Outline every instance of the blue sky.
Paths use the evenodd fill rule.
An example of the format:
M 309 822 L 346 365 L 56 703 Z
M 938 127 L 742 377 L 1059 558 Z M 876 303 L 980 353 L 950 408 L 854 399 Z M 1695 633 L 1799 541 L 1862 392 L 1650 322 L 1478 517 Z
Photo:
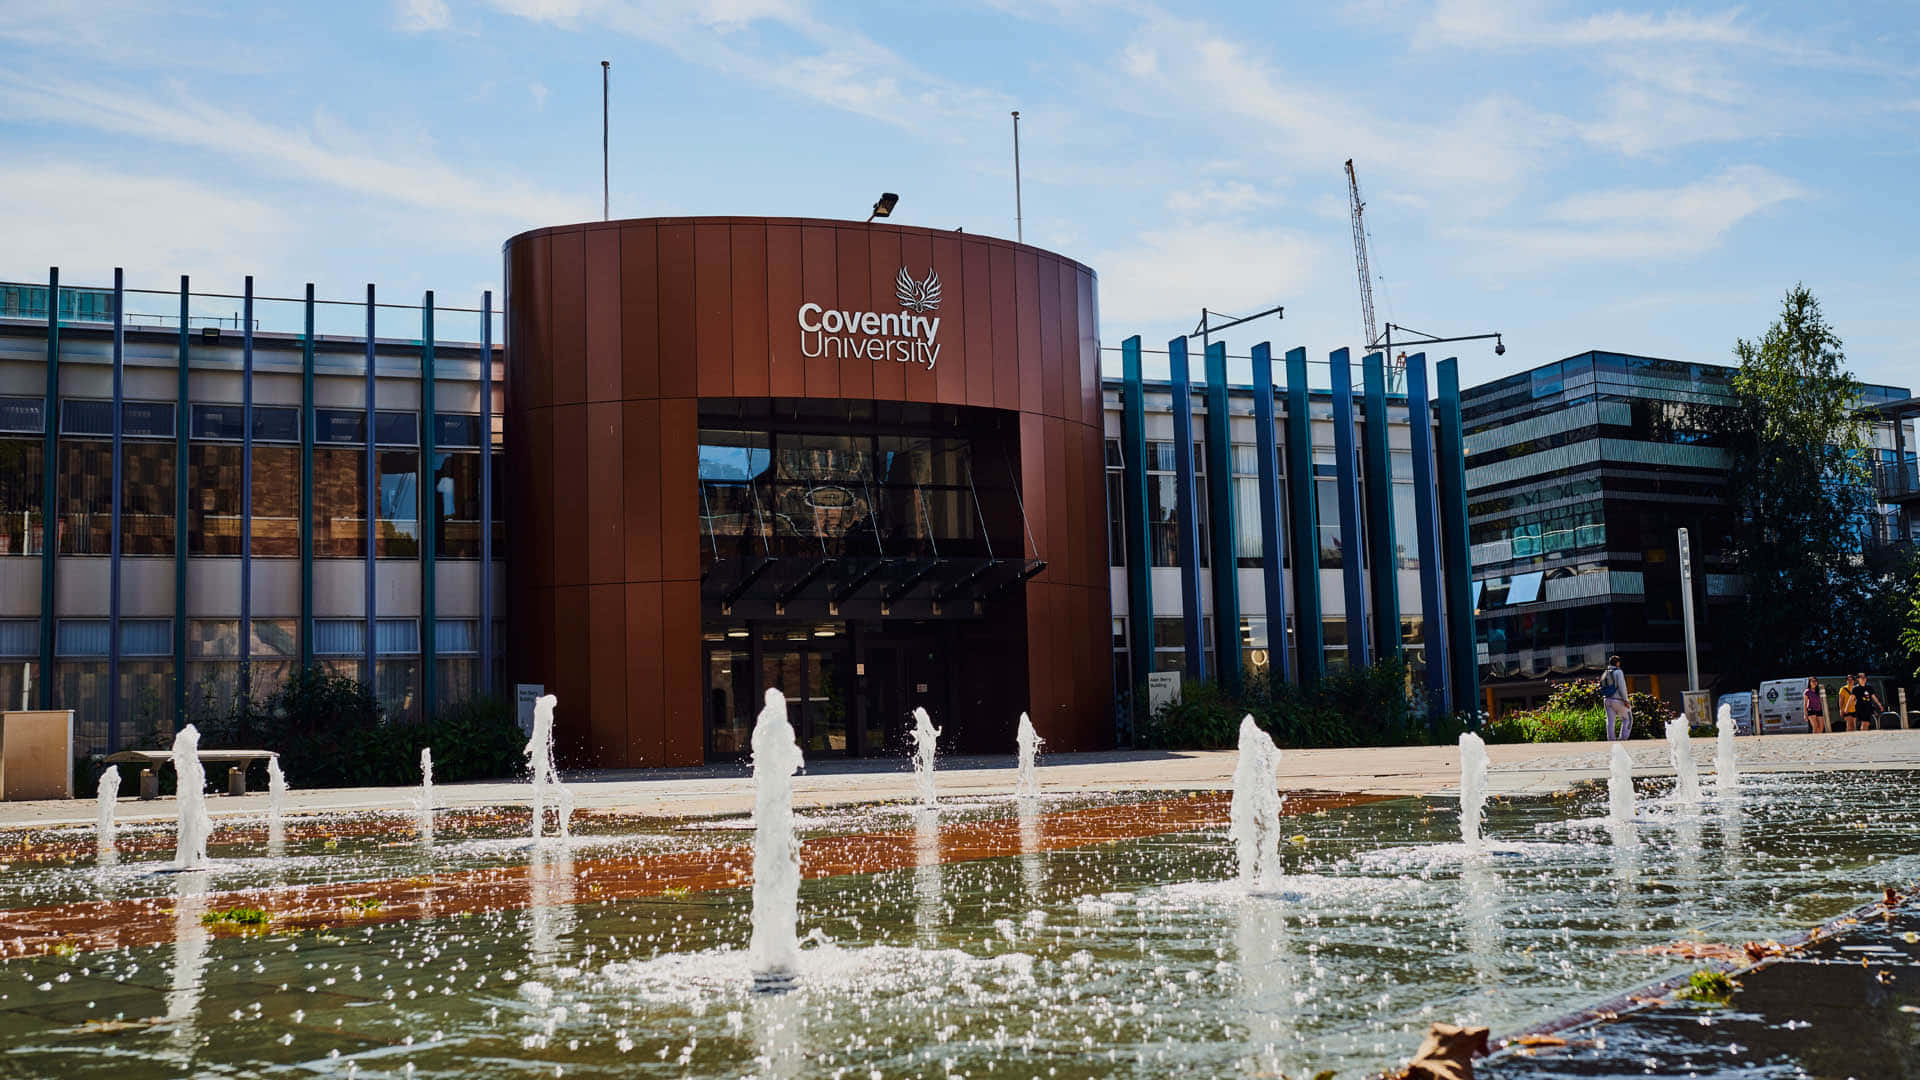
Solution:
M 1191 328 L 1202 305 L 1234 313 L 1285 303 L 1287 317 L 1229 337 L 1238 351 L 1259 338 L 1324 354 L 1362 338 L 1342 161 L 1355 158 L 1366 200 L 1381 319 L 1444 334 L 1504 330 L 1509 351 L 1460 346 L 1464 377 L 1475 382 L 1590 348 L 1726 362 L 1734 338 L 1761 333 L 1787 287 L 1804 280 L 1823 300 L 1861 377 L 1913 385 L 1920 250 L 1920 9 L 1909 0 L 1646 7 L 1493 0 L 1369 0 L 1211 5 L 1083 0 L 954 0 L 941 4 L 833 4 L 786 0 L 415 0 L 325 4 L 0 0 L 0 278 L 104 281 L 122 264 L 131 284 L 236 291 L 245 272 L 267 293 L 357 297 L 371 280 L 397 300 L 434 287 L 443 303 L 473 303 L 500 279 L 500 242 L 526 228 L 600 216 L 600 63 L 611 59 L 613 215 L 751 214 L 860 217 L 881 189 L 901 192 L 898 222 L 1012 236 L 1014 212 L 1009 110 L 1020 109 L 1026 240 L 1085 261 L 1100 273 L 1103 344 L 1140 332 L 1154 345 Z

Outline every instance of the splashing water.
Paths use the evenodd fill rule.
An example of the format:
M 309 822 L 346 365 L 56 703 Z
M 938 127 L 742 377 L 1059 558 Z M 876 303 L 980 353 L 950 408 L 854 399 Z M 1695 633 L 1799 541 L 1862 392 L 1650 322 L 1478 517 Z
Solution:
M 102 853 L 114 851 L 115 843 L 115 813 L 117 797 L 121 782 L 118 766 L 108 766 L 99 778 L 97 789 L 97 847 Z
M 792 810 L 792 775 L 804 766 L 804 758 L 788 718 L 786 700 L 779 690 L 768 689 L 752 735 L 752 761 L 755 790 L 755 827 L 749 960 L 756 990 L 781 991 L 793 986 L 798 962 L 797 895 L 799 880 L 799 843 L 795 834 Z
M 284 774 L 279 766 L 278 756 L 269 757 L 267 765 L 269 796 L 269 854 L 276 858 L 284 853 L 285 840 L 284 821 L 285 803 L 288 790 Z
M 207 845 L 211 830 L 211 823 L 205 800 L 206 779 L 204 769 L 198 757 L 199 734 L 195 725 L 187 724 L 179 730 L 171 748 L 177 779 L 178 838 L 175 866 L 183 870 L 205 867 L 208 863 Z
M 1738 798 L 1738 777 L 1736 751 L 1736 728 L 1729 704 L 1722 703 L 1718 708 L 1717 723 L 1715 793 L 1721 799 Z
M 1461 805 L 1461 840 L 1469 850 L 1479 851 L 1482 847 L 1482 823 L 1486 798 L 1488 763 L 1484 743 L 1480 737 L 1470 732 L 1461 734 L 1458 741 L 1461 763 L 1460 801 Z
M 1630 825 L 1636 813 L 1632 761 L 1624 745 L 1617 742 L 1612 746 L 1610 773 L 1608 786 L 1611 825 L 1619 826 Z
M 921 805 L 925 807 L 934 807 L 937 803 L 937 793 L 934 774 L 937 741 L 941 733 L 940 729 L 933 728 L 926 710 L 916 707 L 913 712 L 915 726 L 912 735 L 915 745 L 913 762 Z
M 1689 721 L 1686 716 L 1677 717 L 1666 725 L 1666 733 L 1672 765 L 1676 774 L 1676 786 L 1672 799 L 1679 803 L 1689 805 L 1697 804 L 1701 797 L 1696 765 L 1693 759 L 1690 743 Z
M 1241 722 L 1230 814 L 1229 837 L 1234 841 L 1240 884 L 1250 891 L 1271 886 L 1281 875 L 1279 857 L 1281 797 L 1274 778 L 1279 752 L 1269 735 L 1248 714 Z
M 432 756 L 430 747 L 423 747 L 420 754 L 420 767 L 422 780 L 418 806 L 418 830 L 422 839 L 430 843 L 433 837 L 434 821 L 433 772 Z
M 1027 797 L 1038 795 L 1040 791 L 1036 767 L 1036 753 L 1045 740 L 1038 736 L 1027 714 L 1023 712 L 1020 717 L 1016 737 L 1018 752 L 1018 777 L 1015 790 L 1016 796 Z
M 532 811 L 532 837 L 537 841 L 543 837 L 547 797 L 552 794 L 558 817 L 558 834 L 563 840 L 570 836 L 570 820 L 574 802 L 572 793 L 559 783 L 554 758 L 553 714 L 558 699 L 553 695 L 543 695 L 535 702 L 533 730 L 525 751 L 532 775 L 532 789 L 530 803 Z

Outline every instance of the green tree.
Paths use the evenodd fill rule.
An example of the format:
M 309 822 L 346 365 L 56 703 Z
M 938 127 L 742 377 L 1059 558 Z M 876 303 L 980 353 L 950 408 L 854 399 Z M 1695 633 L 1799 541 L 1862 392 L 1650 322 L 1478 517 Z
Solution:
M 1920 678 L 1920 557 L 1913 561 L 1912 574 L 1906 579 L 1903 599 L 1906 605 L 1899 640 L 1906 653 L 1905 661 L 1915 678 Z
M 1786 293 L 1779 317 L 1758 341 L 1738 340 L 1733 350 L 1740 364 L 1731 384 L 1738 404 L 1730 418 L 1731 496 L 1735 513 L 1732 550 L 1747 584 L 1746 608 L 1735 643 L 1735 675 L 1744 686 L 1760 678 L 1861 666 L 1873 650 L 1869 614 L 1881 595 L 1864 557 L 1862 529 L 1872 504 L 1864 425 L 1853 415 L 1862 387 L 1846 366 L 1842 343 L 1811 291 L 1798 284 Z

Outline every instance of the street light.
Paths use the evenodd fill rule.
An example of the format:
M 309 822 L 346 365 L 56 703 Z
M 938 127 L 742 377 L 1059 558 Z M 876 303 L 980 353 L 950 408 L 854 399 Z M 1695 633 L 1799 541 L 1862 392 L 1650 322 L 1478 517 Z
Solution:
M 899 199 L 897 193 L 885 192 L 879 198 L 872 208 L 872 212 L 867 220 L 870 224 L 875 218 L 886 218 L 890 216 Z
M 1394 335 L 1395 330 L 1415 336 L 1410 339 L 1403 337 L 1399 344 L 1423 346 L 1443 343 L 1491 339 L 1495 340 L 1495 355 L 1505 355 L 1505 348 L 1501 332 L 1496 332 L 1471 335 L 1443 337 L 1389 323 L 1384 327 L 1380 340 L 1369 343 L 1369 349 L 1380 349 L 1388 357 L 1391 367 L 1393 359 Z M 1397 382 L 1393 375 L 1398 373 L 1390 373 L 1390 381 Z

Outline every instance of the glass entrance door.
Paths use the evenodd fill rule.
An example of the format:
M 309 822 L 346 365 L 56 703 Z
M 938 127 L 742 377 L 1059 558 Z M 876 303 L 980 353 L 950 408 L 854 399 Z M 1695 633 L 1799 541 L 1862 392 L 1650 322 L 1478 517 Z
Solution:
M 760 688 L 778 688 L 787 699 L 790 718 L 804 752 L 810 756 L 845 757 L 853 752 L 850 728 L 849 690 L 852 684 L 851 652 L 841 624 L 791 624 L 763 627 L 760 637 Z

